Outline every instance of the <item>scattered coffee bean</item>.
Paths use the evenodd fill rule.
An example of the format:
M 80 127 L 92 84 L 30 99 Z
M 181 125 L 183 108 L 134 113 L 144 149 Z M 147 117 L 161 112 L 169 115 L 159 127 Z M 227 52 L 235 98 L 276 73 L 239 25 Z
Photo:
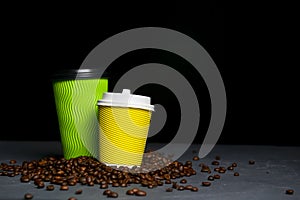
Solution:
M 150 183 L 147 187 L 150 189 L 153 189 L 155 187 L 151 184 Z
M 192 190 L 193 186 L 191 185 L 187 185 L 183 187 L 185 188 L 183 189 L 188 190 Z
M 107 197 L 112 198 L 117 198 L 118 197 L 118 193 L 116 192 L 111 191 L 107 196 Z
M 172 192 L 173 190 L 173 188 L 168 188 L 167 187 L 166 192 Z
M 202 182 L 202 186 L 206 186 L 206 187 L 211 185 L 211 182 L 207 182 L 206 181 Z
M 204 172 L 211 173 L 211 172 L 210 168 L 206 165 L 202 165 L 201 172 Z
M 60 188 L 60 190 L 68 190 L 70 188 L 66 185 L 61 185 Z
M 239 174 L 240 173 L 236 172 L 235 171 L 234 176 L 239 176 Z
M 219 172 L 221 170 L 219 169 L 221 168 L 217 167 L 213 169 L 215 170 L 213 171 Z
M 47 185 L 46 190 L 49 191 L 53 191 L 55 189 L 54 185 L 50 184 L 52 185 Z
M 21 182 L 30 182 L 30 180 L 28 176 L 22 176 L 20 179 Z
M 31 193 L 27 193 L 24 195 L 24 199 L 33 199 L 33 195 Z
M 216 174 L 212 176 L 215 178 L 213 179 L 220 179 L 222 177 L 220 175 Z
M 286 194 L 293 195 L 294 194 L 294 190 L 290 189 L 287 189 L 286 192 Z
M 127 190 L 126 194 L 129 195 L 134 195 L 136 193 L 131 189 L 132 190 Z
M 134 193 L 136 193 L 140 190 L 138 188 L 134 188 L 132 189 Z
M 45 186 L 44 182 L 42 181 L 41 181 L 37 183 L 37 188 L 44 188 Z
M 186 188 L 185 187 L 181 185 L 177 188 L 177 190 L 182 191 Z
M 198 161 L 200 158 L 198 156 L 194 156 L 193 159 L 194 161 Z
M 79 195 L 80 193 L 81 195 L 83 191 L 80 189 L 78 190 L 77 191 L 76 189 L 75 194 Z
M 232 166 L 228 166 L 227 169 L 232 171 L 233 169 L 234 171 L 234 167 Z
M 146 192 L 142 190 L 138 190 L 135 194 L 137 196 L 145 196 L 148 194 Z
M 235 162 L 230 165 L 233 167 L 237 167 L 237 162 L 236 164 Z
M 190 190 L 193 192 L 197 192 L 198 190 L 198 188 L 196 187 L 194 187 Z
M 211 181 L 215 180 L 214 179 L 214 176 L 210 175 L 209 177 L 208 175 L 208 180 Z
M 214 165 L 219 165 L 220 163 L 219 162 L 215 160 L 214 162 L 213 160 L 211 164 Z
M 168 180 L 165 180 L 165 184 L 171 184 L 171 180 L 170 179 L 166 179 Z
M 103 195 L 109 195 L 112 191 L 108 189 L 109 190 L 105 190 L 103 193 Z
M 176 183 L 178 182 L 172 182 L 172 188 L 176 189 L 180 186 Z
M 70 197 L 70 198 L 67 199 L 69 200 L 76 200 L 78 199 L 74 197 Z
M 184 184 L 188 182 L 187 181 L 186 179 L 182 179 L 181 178 L 180 183 Z
M 117 182 L 113 182 L 115 183 L 112 183 L 112 187 L 119 187 L 121 185 Z
M 100 185 L 101 190 L 102 189 L 104 189 L 108 188 L 108 184 L 105 183 L 105 184 Z
M 18 162 L 15 160 L 10 160 L 9 163 L 12 164 L 16 164 Z
M 255 164 L 255 161 L 254 160 L 250 160 L 247 162 L 251 165 Z

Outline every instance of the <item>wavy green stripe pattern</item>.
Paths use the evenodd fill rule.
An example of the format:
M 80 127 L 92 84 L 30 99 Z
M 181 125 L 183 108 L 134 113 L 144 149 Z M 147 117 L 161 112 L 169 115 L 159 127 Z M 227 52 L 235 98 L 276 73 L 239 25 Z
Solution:
M 64 157 L 68 159 L 80 156 L 89 156 L 98 157 L 99 142 L 98 138 L 99 133 L 97 117 L 98 114 L 97 101 L 102 98 L 103 93 L 108 91 L 108 79 L 87 79 L 85 80 L 74 80 L 58 81 L 53 83 L 55 101 L 59 125 Z

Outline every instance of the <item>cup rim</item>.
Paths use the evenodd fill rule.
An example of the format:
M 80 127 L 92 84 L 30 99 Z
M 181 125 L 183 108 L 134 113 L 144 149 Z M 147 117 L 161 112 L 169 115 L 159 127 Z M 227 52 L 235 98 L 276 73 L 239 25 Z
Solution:
M 89 69 L 61 69 L 56 71 L 51 77 L 52 81 L 68 80 L 83 79 L 96 79 L 101 78 L 102 79 L 109 78 L 109 76 L 108 72 L 105 71 L 100 78 L 99 75 L 98 77 L 99 69 L 91 68 Z

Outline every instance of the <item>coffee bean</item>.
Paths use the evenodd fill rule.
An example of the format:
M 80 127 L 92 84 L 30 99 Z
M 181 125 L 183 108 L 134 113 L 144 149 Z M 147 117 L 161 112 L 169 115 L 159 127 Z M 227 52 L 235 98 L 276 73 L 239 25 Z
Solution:
M 251 165 L 255 164 L 255 161 L 254 160 L 250 160 L 247 162 Z
M 214 180 L 214 176 L 208 176 L 208 180 L 211 181 L 213 181 Z
M 206 187 L 211 185 L 211 183 L 209 182 L 204 181 L 206 182 L 202 182 L 202 186 L 206 186 Z
M 178 186 L 177 182 L 172 182 L 172 188 L 177 189 L 178 189 L 179 185 Z
M 187 185 L 183 187 L 185 188 L 183 189 L 188 190 L 190 190 L 194 187 L 191 185 Z
M 145 191 L 141 190 L 138 191 L 134 194 L 137 196 L 146 196 L 147 194 Z
M 78 199 L 74 197 L 70 197 L 70 198 L 67 199 L 69 200 L 76 200 Z
M 104 189 L 108 188 L 108 184 L 105 183 L 105 184 L 100 185 L 101 190 L 102 189 Z
M 181 185 L 176 189 L 180 191 L 186 190 L 185 189 L 185 187 Z
M 89 186 L 94 186 L 94 182 L 90 182 L 86 184 Z
M 28 176 L 23 176 L 20 178 L 21 182 L 30 182 L 30 180 Z
M 220 163 L 219 162 L 215 160 L 214 162 L 213 160 L 211 164 L 214 165 L 219 165 Z
M 232 166 L 228 166 L 227 169 L 232 171 L 233 169 L 234 171 L 234 167 Z
M 286 194 L 293 195 L 294 194 L 294 190 L 290 189 L 287 189 L 286 192 Z
M 121 185 L 119 186 L 123 187 L 127 187 L 127 184 L 125 183 L 121 183 Z
M 167 187 L 166 192 L 172 192 L 173 190 L 173 188 L 168 188 Z
M 165 184 L 171 184 L 171 180 L 167 179 L 169 180 L 165 180 Z
M 200 158 L 198 156 L 194 156 L 193 159 L 194 161 L 198 161 Z
M 112 198 L 117 198 L 118 197 L 118 193 L 116 192 L 111 191 L 107 196 L 107 197 Z
M 131 190 L 135 193 L 136 193 L 140 190 L 138 188 L 134 188 Z
M 113 182 L 115 183 L 112 183 L 112 187 L 119 187 L 121 185 L 117 182 Z
M 53 191 L 55 189 L 54 185 L 47 185 L 46 190 L 49 191 Z
M 68 190 L 70 188 L 66 185 L 61 185 L 60 190 Z
M 75 194 L 79 195 L 80 193 L 81 195 L 83 191 L 80 189 L 78 190 L 77 191 L 76 189 Z
M 16 164 L 18 162 L 15 160 L 10 160 L 9 163 L 12 164 Z
M 44 182 L 43 181 L 40 181 L 39 183 L 38 181 L 37 188 L 44 188 L 45 186 Z
M 129 195 L 134 195 L 136 193 L 131 189 L 132 190 L 127 190 L 126 194 Z
M 150 183 L 147 187 L 150 189 L 153 189 L 155 187 L 151 184 Z
M 33 199 L 33 195 L 31 193 L 27 193 L 24 195 L 24 199 Z
M 186 161 L 185 164 L 187 166 L 192 165 L 192 162 L 190 161 Z
M 219 169 L 221 168 L 217 167 L 213 169 L 215 170 L 213 171 L 219 172 L 221 170 Z
M 239 176 L 239 174 L 240 173 L 236 172 L 235 171 L 234 176 Z
M 235 162 L 230 165 L 233 167 L 237 167 L 237 162 L 236 164 Z
M 210 173 L 211 172 L 210 168 L 206 165 L 202 165 L 201 172 L 205 172 Z
M 194 187 L 190 190 L 193 192 L 197 192 L 198 190 L 198 188 L 196 187 Z
M 220 179 L 222 177 L 220 175 L 216 174 L 212 176 L 215 178 L 213 179 Z
M 184 184 L 188 182 L 187 181 L 186 179 L 182 179 L 181 178 L 180 183 Z
M 105 190 L 103 193 L 103 195 L 107 195 L 111 193 L 112 191 L 108 189 L 109 190 Z

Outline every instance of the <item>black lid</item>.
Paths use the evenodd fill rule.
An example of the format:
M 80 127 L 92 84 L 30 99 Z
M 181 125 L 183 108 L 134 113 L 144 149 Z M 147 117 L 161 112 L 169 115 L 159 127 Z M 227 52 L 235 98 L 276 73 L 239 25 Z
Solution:
M 108 73 L 105 71 L 99 78 L 100 72 L 98 69 L 62 69 L 64 70 L 59 70 L 53 74 L 52 79 L 53 81 L 60 80 L 68 80 L 81 79 L 85 79 L 102 78 L 108 78 Z

